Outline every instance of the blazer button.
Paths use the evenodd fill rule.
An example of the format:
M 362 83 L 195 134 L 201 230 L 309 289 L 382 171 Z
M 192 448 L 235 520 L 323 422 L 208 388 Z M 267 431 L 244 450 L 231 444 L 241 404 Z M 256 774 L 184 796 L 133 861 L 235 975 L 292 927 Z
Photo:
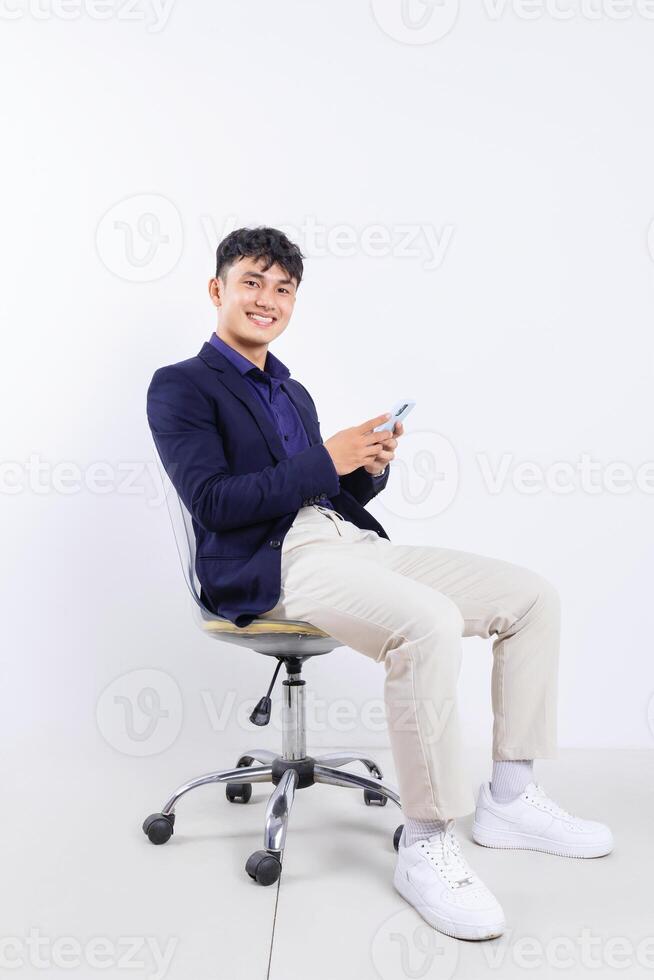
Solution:
M 279 548 L 281 544 L 280 540 L 276 539 L 273 539 L 269 541 L 269 545 L 274 548 Z

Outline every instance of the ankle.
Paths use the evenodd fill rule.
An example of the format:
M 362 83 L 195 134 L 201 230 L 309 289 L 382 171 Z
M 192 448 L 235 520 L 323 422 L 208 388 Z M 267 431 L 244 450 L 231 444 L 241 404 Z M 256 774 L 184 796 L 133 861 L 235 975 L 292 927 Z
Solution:
M 447 826 L 448 820 L 442 820 L 438 819 L 430 820 L 418 820 L 411 818 L 406 818 L 403 833 L 400 840 L 400 846 L 410 846 L 420 840 L 427 839 L 430 835 L 443 832 Z
M 500 803 L 508 803 L 520 796 L 528 784 L 534 779 L 533 768 L 533 760 L 494 760 L 490 791 L 494 801 Z

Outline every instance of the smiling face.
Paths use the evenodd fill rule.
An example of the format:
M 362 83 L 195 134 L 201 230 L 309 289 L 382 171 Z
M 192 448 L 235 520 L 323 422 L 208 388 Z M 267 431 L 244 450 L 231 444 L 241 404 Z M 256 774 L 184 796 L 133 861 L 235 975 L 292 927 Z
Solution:
M 224 276 L 209 280 L 209 291 L 212 301 L 218 310 L 218 322 L 216 334 L 262 369 L 265 362 L 268 344 L 284 331 L 290 320 L 295 304 L 297 284 L 278 263 L 264 271 L 267 259 L 245 257 L 240 258 L 228 267 Z

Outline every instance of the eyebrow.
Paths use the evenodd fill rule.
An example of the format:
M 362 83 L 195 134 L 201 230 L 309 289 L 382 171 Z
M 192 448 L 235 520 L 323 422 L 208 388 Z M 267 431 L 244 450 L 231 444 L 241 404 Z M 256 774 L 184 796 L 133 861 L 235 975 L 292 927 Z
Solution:
M 242 278 L 244 277 L 253 278 L 257 278 L 263 280 L 265 277 L 260 273 L 252 271 L 247 271 L 242 274 Z M 294 285 L 293 280 L 289 278 L 280 279 L 282 278 L 276 280 L 278 284 L 287 284 Z

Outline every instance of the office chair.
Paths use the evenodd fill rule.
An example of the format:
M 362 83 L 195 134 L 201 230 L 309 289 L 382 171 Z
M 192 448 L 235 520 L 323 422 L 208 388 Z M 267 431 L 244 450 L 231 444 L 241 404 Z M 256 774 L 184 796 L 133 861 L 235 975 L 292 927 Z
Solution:
M 258 653 L 277 658 L 278 662 L 267 695 L 260 700 L 250 717 L 254 725 L 263 726 L 270 720 L 271 693 L 279 668 L 284 664 L 288 678 L 283 683 L 282 730 L 282 751 L 280 755 L 265 749 L 251 749 L 240 755 L 235 768 L 207 773 L 177 787 L 159 812 L 147 816 L 142 829 L 153 844 L 165 844 L 173 834 L 176 808 L 181 798 L 196 787 L 219 782 L 225 783 L 227 801 L 246 804 L 252 796 L 252 783 L 271 782 L 275 785 L 266 808 L 263 849 L 255 851 L 246 861 L 245 869 L 252 879 L 262 885 L 273 884 L 280 876 L 289 815 L 296 792 L 317 782 L 363 790 L 364 804 L 383 806 L 390 798 L 399 808 L 401 804 L 397 791 L 383 781 L 381 768 L 367 756 L 339 752 L 313 757 L 306 753 L 306 731 L 305 682 L 300 675 L 306 658 L 326 654 L 342 644 L 318 628 L 302 621 L 255 618 L 247 627 L 239 628 L 230 621 L 209 611 L 201 598 L 201 591 L 195 568 L 196 541 L 190 514 L 158 461 L 169 513 L 186 583 L 193 599 L 194 619 L 208 637 L 250 648 Z M 361 762 L 369 774 L 364 776 L 339 768 L 353 762 Z M 403 827 L 401 823 L 394 832 L 393 845 L 397 851 Z

